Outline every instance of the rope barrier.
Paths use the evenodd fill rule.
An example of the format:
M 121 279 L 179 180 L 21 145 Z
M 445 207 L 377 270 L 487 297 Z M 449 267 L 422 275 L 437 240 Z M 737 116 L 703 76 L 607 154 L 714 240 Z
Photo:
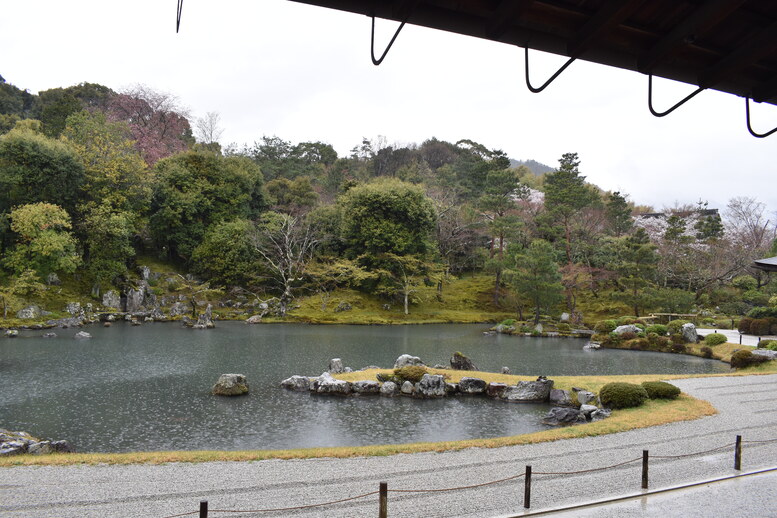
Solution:
M 735 446 L 735 443 L 731 443 L 726 445 L 716 448 L 709 450 L 687 454 L 679 455 L 650 455 L 650 458 L 661 459 L 676 459 L 689 457 L 699 455 L 710 453 L 726 449 Z
M 587 473 L 601 471 L 618 467 L 636 462 L 642 460 L 642 457 L 634 459 L 617 464 L 609 466 L 591 469 L 585 470 L 566 472 L 534 472 L 533 475 L 570 475 Z
M 751 444 L 768 443 L 777 442 L 777 439 L 771 439 L 767 440 L 743 440 L 742 443 L 745 444 Z
M 388 492 L 405 493 L 418 493 L 439 492 L 443 492 L 476 488 L 505 482 L 518 479 L 524 476 L 526 474 L 522 473 L 521 474 L 497 480 L 473 485 L 450 488 L 434 489 L 389 489 Z

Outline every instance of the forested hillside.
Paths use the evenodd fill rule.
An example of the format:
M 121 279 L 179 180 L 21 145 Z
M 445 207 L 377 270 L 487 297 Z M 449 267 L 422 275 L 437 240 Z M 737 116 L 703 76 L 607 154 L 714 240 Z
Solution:
M 637 206 L 626 192 L 606 192 L 586 182 L 585 167 L 572 150 L 560 157 L 554 170 L 530 160 L 516 164 L 502 151 L 471 140 L 448 142 L 433 138 L 403 147 L 367 137 L 342 157 L 326 141 L 290 142 L 276 136 L 258 136 L 255 142 L 221 147 L 218 114 L 193 121 L 174 97 L 140 85 L 120 93 L 90 82 L 33 94 L 0 80 L 0 316 L 10 318 L 32 302 L 54 309 L 64 285 L 101 305 L 109 290 L 124 294 L 138 287 L 138 266 L 153 261 L 183 275 L 167 289 L 194 292 L 196 285 L 226 299 L 239 292 L 272 304 L 279 317 L 291 312 L 302 297 L 316 295 L 327 312 L 326 298 L 339 290 L 365 294 L 411 315 L 414 306 L 435 297 L 442 304 L 447 285 L 462 277 L 484 280 L 490 309 L 535 321 L 565 312 L 582 321 L 588 304 L 606 300 L 605 306 L 638 316 L 648 311 L 679 313 L 703 310 L 741 316 L 756 306 L 777 305 L 774 285 L 765 273 L 751 268 L 752 260 L 777 254 L 773 210 L 753 198 L 734 198 L 719 213 L 704 202 L 655 210 Z M 651 212 L 654 216 L 635 218 L 635 212 Z

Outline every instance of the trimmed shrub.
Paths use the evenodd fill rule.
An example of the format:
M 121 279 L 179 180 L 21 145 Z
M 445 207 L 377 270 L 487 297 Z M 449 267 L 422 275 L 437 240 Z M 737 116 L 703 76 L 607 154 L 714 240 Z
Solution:
M 419 366 L 414 366 L 411 365 L 403 367 L 394 370 L 394 376 L 400 380 L 405 381 L 409 381 L 413 383 L 419 382 L 423 376 L 427 371 L 425 367 Z
M 514 323 L 515 325 L 516 320 L 514 319 L 507 319 L 498 324 L 506 327 L 513 326 Z
M 751 326 L 753 319 L 749 317 L 742 317 L 739 322 L 738 327 L 738 332 L 745 334 L 750 334 Z
M 672 384 L 660 381 L 655 381 L 651 382 L 643 382 L 641 385 L 646 391 L 650 399 L 676 399 L 681 393 L 680 389 Z
M 628 316 L 621 316 L 623 317 L 619 317 L 616 321 L 617 326 L 635 324 L 637 321 L 636 317 Z
M 650 333 L 654 333 L 659 336 L 664 336 L 668 333 L 668 329 L 666 325 L 658 324 L 654 324 L 645 328 L 645 332 L 649 335 Z
M 671 352 L 679 354 L 683 354 L 687 352 L 687 347 L 683 344 L 672 344 L 671 347 Z
M 671 342 L 674 344 L 683 344 L 685 343 L 685 339 L 683 338 L 682 334 L 678 333 L 673 333 L 670 338 Z
M 772 322 L 772 318 L 759 318 L 751 320 L 750 330 L 750 334 L 761 336 L 770 334 L 770 331 Z
M 768 358 L 757 355 L 753 355 L 750 350 L 739 350 L 732 355 L 730 364 L 732 368 L 740 369 L 759 364 L 769 360 Z
M 714 346 L 722 344 L 727 342 L 727 337 L 720 333 L 713 333 L 705 336 L 704 341 L 705 345 L 710 346 Z
M 557 329 L 560 333 L 567 333 L 571 332 L 571 327 L 569 324 L 565 323 L 562 323 L 558 324 Z
M 765 348 L 771 350 L 777 350 L 777 340 L 761 340 L 758 344 L 758 348 Z
M 643 338 L 639 338 L 629 341 L 629 348 L 633 350 L 646 350 L 650 349 L 651 343 L 650 345 L 649 341 Z
M 648 398 L 648 393 L 642 386 L 629 383 L 616 382 L 604 385 L 600 391 L 599 397 L 603 406 L 614 409 L 618 409 L 636 407 L 642 405 Z
M 603 320 L 596 323 L 594 327 L 594 331 L 600 334 L 607 334 L 613 331 L 617 326 L 615 320 Z
M 701 356 L 704 358 L 708 359 L 712 359 L 713 357 L 713 351 L 710 347 L 706 346 L 703 346 L 700 351 L 701 351 Z
M 686 320 L 673 320 L 667 323 L 667 330 L 669 334 L 676 334 L 681 332 L 681 327 L 685 324 L 690 322 Z
M 622 341 L 626 341 L 631 340 L 637 337 L 638 336 L 634 333 L 630 331 L 627 331 L 619 334 Z

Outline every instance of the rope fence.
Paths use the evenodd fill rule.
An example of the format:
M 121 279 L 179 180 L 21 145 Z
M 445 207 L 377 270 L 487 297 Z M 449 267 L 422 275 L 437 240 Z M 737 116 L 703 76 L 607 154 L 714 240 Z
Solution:
M 527 465 L 523 473 L 499 479 L 469 485 L 445 488 L 423 489 L 388 489 L 387 482 L 380 482 L 379 490 L 341 499 L 318 503 L 290 507 L 240 510 L 234 509 L 208 509 L 208 500 L 201 500 L 199 510 L 179 514 L 169 515 L 162 518 L 176 518 L 197 515 L 201 518 L 208 518 L 209 513 L 264 513 L 303 510 L 340 504 L 378 495 L 379 518 L 388 518 L 388 493 L 436 493 L 468 490 L 524 479 L 524 492 L 523 507 L 529 510 L 531 502 L 531 486 L 533 476 L 567 476 L 598 472 L 619 468 L 642 461 L 642 489 L 648 489 L 649 481 L 649 459 L 666 460 L 674 460 L 720 452 L 734 447 L 734 470 L 741 471 L 742 444 L 757 444 L 776 443 L 777 439 L 743 441 L 741 435 L 737 435 L 735 442 L 711 449 L 680 455 L 650 455 L 648 450 L 643 450 L 643 456 L 608 466 L 573 471 L 555 472 L 532 472 L 532 465 Z

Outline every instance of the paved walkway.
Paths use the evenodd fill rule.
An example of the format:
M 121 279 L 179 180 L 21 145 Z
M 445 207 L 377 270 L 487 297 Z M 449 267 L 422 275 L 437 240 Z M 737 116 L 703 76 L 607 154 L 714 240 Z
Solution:
M 242 510 L 290 507 L 336 500 L 378 490 L 379 481 L 387 481 L 390 489 L 436 489 L 471 485 L 518 475 L 528 463 L 536 473 L 577 471 L 613 465 L 641 457 L 644 448 L 653 456 L 683 455 L 732 444 L 739 433 L 746 441 L 777 440 L 777 375 L 762 376 L 702 378 L 673 381 L 686 392 L 712 402 L 720 413 L 709 418 L 604 436 L 494 449 L 471 449 L 453 452 L 345 459 L 277 460 L 238 463 L 174 464 L 155 466 L 108 466 L 24 467 L 0 469 L 0 517 L 163 517 L 197 510 L 200 499 L 207 499 L 212 509 Z M 389 516 L 462 517 L 488 517 L 523 514 L 523 482 L 519 480 L 453 492 L 389 493 Z M 575 475 L 534 475 L 531 512 L 640 492 L 641 464 L 637 462 L 608 470 Z M 652 459 L 650 467 L 651 490 L 733 474 L 733 446 L 715 452 L 678 459 Z M 377 495 L 322 508 L 266 513 L 214 513 L 210 516 L 239 516 L 374 517 L 377 513 Z M 777 466 L 777 442 L 744 444 L 743 470 L 750 471 Z M 755 491 L 741 491 L 749 516 L 769 516 L 775 506 Z M 504 405 L 504 411 L 509 412 L 512 405 Z

